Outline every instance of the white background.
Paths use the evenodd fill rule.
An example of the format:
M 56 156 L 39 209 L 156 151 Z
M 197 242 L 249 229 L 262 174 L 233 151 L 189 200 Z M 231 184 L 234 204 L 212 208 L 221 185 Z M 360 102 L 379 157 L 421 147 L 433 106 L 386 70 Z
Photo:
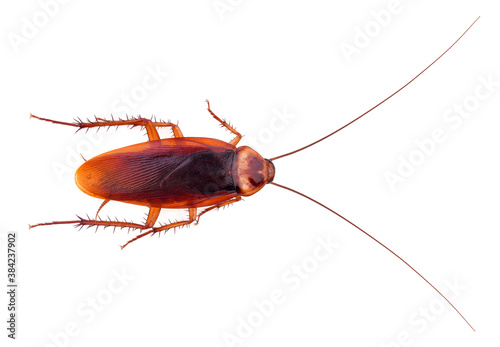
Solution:
M 442 118 L 445 111 L 473 96 L 481 77 L 500 81 L 499 10 L 491 1 L 400 1 L 399 10 L 349 62 L 339 47 L 344 43 L 353 44 L 356 28 L 364 31 L 378 12 L 388 9 L 390 1 L 222 1 L 232 8 L 221 17 L 209 1 L 72 1 L 58 6 L 44 24 L 41 4 L 36 1 L 19 1 L 1 5 L 2 39 L 0 53 L 2 188 L 0 231 L 18 231 L 18 340 L 11 343 L 2 322 L 1 340 L 15 346 L 51 346 L 51 335 L 58 336 L 60 345 L 226 346 L 224 333 L 236 334 L 239 321 L 257 312 L 253 302 L 267 300 L 275 289 L 284 292 L 285 299 L 239 346 L 313 345 L 318 346 L 388 346 L 406 331 L 406 346 L 473 346 L 498 345 L 499 295 L 498 267 L 500 168 L 498 164 L 500 91 L 498 86 L 456 130 Z M 78 165 L 67 161 L 80 151 L 87 158 L 112 149 L 146 140 L 140 129 L 111 130 L 89 147 L 88 136 L 71 128 L 28 119 L 30 113 L 69 122 L 73 117 L 124 116 L 118 108 L 120 95 L 139 90 L 150 68 L 170 72 L 128 112 L 178 121 L 185 136 L 214 137 L 229 141 L 231 137 L 208 115 L 204 101 L 208 97 L 216 114 L 229 120 L 245 137 L 239 144 L 246 145 L 252 137 L 261 137 L 259 152 L 268 159 L 309 143 L 345 124 L 399 88 L 447 48 L 481 14 L 481 19 L 449 53 L 408 88 L 368 116 L 328 140 L 297 155 L 276 161 L 276 182 L 290 186 L 321 201 L 378 237 L 444 291 L 446 280 L 456 280 L 465 286 L 453 301 L 476 329 L 475 334 L 449 306 L 439 306 L 437 294 L 400 261 L 348 224 L 312 203 L 272 185 L 228 209 L 205 215 L 198 226 L 135 242 L 122 251 L 118 247 L 138 232 L 84 229 L 78 232 L 70 225 L 28 229 L 28 223 L 74 219 L 75 214 L 93 216 L 101 202 L 84 194 L 74 184 L 73 175 Z M 417 148 L 415 141 L 429 138 L 434 128 L 444 129 L 447 139 L 393 192 L 383 176 L 388 171 L 396 173 L 400 155 L 406 158 Z M 281 278 L 292 266 L 310 260 L 319 238 L 337 241 L 339 248 L 294 291 Z M 148 209 L 110 202 L 101 214 L 139 222 Z M 421 332 L 409 320 L 420 308 L 432 305 L 437 313 Z M 25 19 L 40 26 L 32 37 L 17 46 L 11 43 L 13 35 L 22 36 Z M 285 111 L 296 116 L 285 126 L 272 130 L 276 116 L 273 110 Z M 79 311 L 91 297 L 97 297 L 100 313 L 82 315 Z M 133 276 L 123 288 L 113 281 L 113 271 Z M 185 212 L 163 211 L 160 220 L 184 218 Z M 1 322 L 7 320 L 7 297 L 2 295 Z M 76 326 L 76 336 L 62 337 L 68 324 Z M 3 233 L 1 261 L 5 263 L 5 237 Z M 58 176 L 54 168 L 66 167 L 68 171 Z M 110 281 L 119 292 L 109 295 Z

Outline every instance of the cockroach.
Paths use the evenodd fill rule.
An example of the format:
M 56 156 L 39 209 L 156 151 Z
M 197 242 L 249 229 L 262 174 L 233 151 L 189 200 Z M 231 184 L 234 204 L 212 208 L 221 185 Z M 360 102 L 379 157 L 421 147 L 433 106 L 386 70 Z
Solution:
M 438 57 L 407 83 L 383 100 L 350 122 L 320 139 L 296 150 L 270 159 L 265 159 L 253 149 L 247 146 L 236 147 L 243 136 L 228 123 L 214 114 L 207 99 L 207 111 L 224 127 L 236 136 L 228 143 L 217 139 L 196 137 L 184 137 L 178 125 L 172 123 L 143 118 L 112 119 L 108 120 L 95 117 L 95 121 L 84 122 L 78 118 L 72 123 L 63 122 L 39 117 L 31 114 L 30 118 L 78 128 L 77 132 L 83 129 L 119 126 L 141 127 L 146 129 L 149 141 L 106 152 L 84 162 L 76 171 L 75 180 L 78 187 L 86 194 L 104 200 L 97 211 L 95 219 L 85 219 L 77 216 L 78 220 L 49 222 L 31 225 L 30 229 L 37 226 L 63 224 L 74 224 L 78 227 L 88 226 L 138 229 L 144 232 L 125 243 L 121 248 L 143 237 L 194 223 L 198 224 L 200 217 L 209 211 L 230 205 L 256 193 L 269 183 L 297 194 L 321 206 L 339 217 L 369 237 L 395 256 L 432 287 L 462 318 L 475 331 L 473 327 L 450 301 L 420 273 L 402 258 L 370 234 L 343 216 L 316 200 L 297 191 L 274 182 L 275 172 L 274 161 L 306 149 L 326 139 L 355 122 L 394 96 L 411 83 L 435 63 L 455 45 L 469 30 L 479 18 L 479 16 L 457 40 Z M 98 213 L 110 200 L 149 207 L 149 212 L 144 224 L 99 219 Z M 189 219 L 154 227 L 162 208 L 179 209 L 188 209 Z M 174 138 L 160 139 L 157 127 L 171 127 Z

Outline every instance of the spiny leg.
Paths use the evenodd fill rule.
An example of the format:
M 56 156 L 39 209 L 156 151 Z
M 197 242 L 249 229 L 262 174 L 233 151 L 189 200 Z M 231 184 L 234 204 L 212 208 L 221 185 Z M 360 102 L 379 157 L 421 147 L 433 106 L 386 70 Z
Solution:
M 145 224 L 141 224 L 124 221 L 100 220 L 85 219 L 80 217 L 78 220 L 64 221 L 57 221 L 42 223 L 37 224 L 28 226 L 30 229 L 35 227 L 42 226 L 54 225 L 65 224 L 75 224 L 81 227 L 85 226 L 89 227 L 96 226 L 97 228 L 100 226 L 106 227 L 140 229 L 140 230 L 149 229 L 153 227 L 159 215 L 162 208 L 150 207 L 147 219 Z
M 196 226 L 197 225 L 201 216 L 207 212 L 214 209 L 223 207 L 242 200 L 241 196 L 237 196 L 234 198 L 226 201 L 210 207 L 204 210 L 197 215 L 197 208 L 189 208 L 189 219 L 184 221 L 180 221 L 161 226 L 150 230 L 137 236 L 129 241 L 124 245 L 120 247 L 122 249 L 130 243 L 135 241 L 149 234 L 154 234 L 166 230 L 172 229 L 193 223 L 194 221 Z M 148 216 L 148 222 L 150 217 Z M 151 216 L 151 209 L 150 214 Z
M 210 108 L 210 104 L 208 100 L 206 100 L 208 106 L 207 108 L 209 112 L 216 120 L 220 122 L 222 126 L 229 130 L 231 132 L 237 136 L 229 142 L 232 145 L 236 146 L 243 136 L 237 131 L 227 122 L 222 120 L 212 112 Z
M 189 219 L 184 221 L 180 221 L 161 226 L 157 228 L 153 228 L 147 232 L 143 233 L 128 241 L 125 245 L 121 246 L 121 250 L 129 244 L 149 234 L 153 234 L 166 230 L 176 228 L 181 226 L 188 225 L 194 222 L 196 218 L 197 210 L 196 208 L 189 208 Z M 148 215 L 148 219 L 149 221 L 149 217 Z
M 214 209 L 218 209 L 224 206 L 226 206 L 242 200 L 241 196 L 237 196 L 234 198 L 226 201 L 210 207 L 206 209 L 199 213 L 196 219 L 195 225 L 197 225 L 199 222 L 201 216 L 206 213 Z
M 102 127 L 121 126 L 126 125 L 134 127 L 137 126 L 144 126 L 147 132 L 149 141 L 159 140 L 160 138 L 158 133 L 156 127 L 171 127 L 174 135 L 174 137 L 184 137 L 178 125 L 170 122 L 153 122 L 152 120 L 140 117 L 122 120 L 123 119 L 115 120 L 108 120 L 101 118 L 95 118 L 95 121 L 82 122 L 79 118 L 73 123 L 62 122 L 35 116 L 31 114 L 29 118 L 34 118 L 45 121 L 80 128 L 76 131 L 86 128 L 85 129 L 97 127 L 98 128 Z
M 34 225 L 29 225 L 29 229 L 31 229 L 40 226 L 56 225 L 65 224 L 74 224 L 78 227 L 88 226 L 89 227 L 93 226 L 100 227 L 98 226 L 109 227 L 113 227 L 139 229 L 149 229 L 145 226 L 140 224 L 124 221 L 100 220 L 85 219 L 78 216 L 79 220 L 63 221 L 56 221 L 36 224 Z

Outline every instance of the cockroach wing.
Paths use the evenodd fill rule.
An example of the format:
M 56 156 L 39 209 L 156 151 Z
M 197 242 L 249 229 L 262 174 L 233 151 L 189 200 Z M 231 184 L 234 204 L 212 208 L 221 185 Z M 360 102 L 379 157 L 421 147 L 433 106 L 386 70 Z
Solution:
M 173 138 L 142 143 L 122 148 L 101 154 L 85 162 L 77 171 L 75 175 L 76 184 L 83 192 L 94 197 L 153 207 L 170 208 L 184 208 L 210 206 L 237 196 L 231 172 L 235 147 L 225 142 L 213 139 L 203 138 Z

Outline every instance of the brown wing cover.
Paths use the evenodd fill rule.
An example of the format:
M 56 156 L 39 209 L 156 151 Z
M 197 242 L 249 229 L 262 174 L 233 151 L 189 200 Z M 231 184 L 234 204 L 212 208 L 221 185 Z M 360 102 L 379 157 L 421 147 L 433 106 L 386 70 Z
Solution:
M 75 179 L 79 188 L 86 193 L 95 197 L 154 207 L 171 208 L 184 208 L 209 206 L 229 199 L 238 195 L 235 190 L 231 172 L 235 147 L 225 142 L 213 139 L 203 138 L 174 138 L 142 143 L 122 148 L 101 154 L 85 162 L 76 172 Z

